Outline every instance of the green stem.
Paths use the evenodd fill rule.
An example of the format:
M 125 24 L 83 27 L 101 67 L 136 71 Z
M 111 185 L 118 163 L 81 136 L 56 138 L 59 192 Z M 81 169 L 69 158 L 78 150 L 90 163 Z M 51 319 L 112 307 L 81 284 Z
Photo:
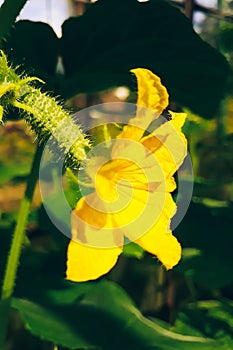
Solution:
M 11 246 L 9 254 L 4 278 L 3 282 L 1 304 L 3 305 L 0 316 L 0 350 L 4 349 L 4 341 L 5 339 L 8 321 L 8 315 L 10 307 L 10 300 L 13 294 L 15 283 L 17 271 L 19 263 L 20 256 L 24 241 L 25 237 L 25 232 L 26 226 L 36 184 L 37 183 L 39 167 L 43 149 L 42 145 L 37 147 L 30 174 L 28 178 L 27 185 L 24 197 L 21 203 L 18 215 L 17 223 L 14 232 Z

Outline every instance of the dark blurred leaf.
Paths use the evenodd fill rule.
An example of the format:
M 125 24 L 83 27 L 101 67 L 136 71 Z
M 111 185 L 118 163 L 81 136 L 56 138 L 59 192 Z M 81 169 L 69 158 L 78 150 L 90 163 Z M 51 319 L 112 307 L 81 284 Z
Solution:
M 6 52 L 9 58 L 15 65 L 19 65 L 20 71 L 25 71 L 31 75 L 37 75 L 52 85 L 54 82 L 57 62 L 59 51 L 59 40 L 53 30 L 48 24 L 40 22 L 33 22 L 28 20 L 24 20 L 16 23 L 7 42 L 4 43 L 3 48 Z
M 11 300 L 10 298 L 6 298 L 8 299 L 0 300 L 0 321 L 1 327 L 4 323 L 5 326 L 7 321 L 6 321 L 10 305 Z M 1 348 L 4 348 L 4 340 L 6 336 L 6 327 L 3 326 L 2 329 L 3 333 L 1 333 L 0 344 Z
M 28 133 L 24 123 L 6 123 L 0 130 L 0 164 L 1 168 L 0 177 L 0 184 L 2 185 L 15 177 L 22 177 L 28 175 L 30 169 L 31 159 L 32 159 L 35 147 L 35 144 L 33 144 L 34 138 L 30 135 Z
M 0 29 L 0 41 L 1 41 L 7 37 L 11 28 L 14 24 L 17 17 L 24 6 L 26 4 L 27 0 L 5 0 L 0 9 L 0 24 L 1 22 Z
M 39 76 L 47 82 L 47 89 L 52 89 L 67 99 L 77 93 L 85 92 L 98 91 L 121 85 L 125 85 L 135 89 L 135 82 L 128 70 L 137 67 L 142 67 L 150 69 L 161 77 L 169 92 L 172 100 L 190 108 L 197 113 L 207 118 L 213 117 L 220 101 L 224 94 L 225 84 L 229 69 L 228 65 L 224 57 L 202 40 L 194 33 L 190 21 L 176 8 L 164 1 L 157 0 L 141 3 L 136 0 L 101 0 L 91 5 L 83 16 L 69 19 L 63 24 L 63 35 L 60 45 L 54 31 L 46 24 L 37 22 L 19 21 L 5 47 L 12 60 L 23 67 L 28 72 Z M 63 57 L 66 79 L 54 76 L 59 53 Z
M 99 0 L 81 17 L 68 19 L 63 26 L 62 51 L 67 79 L 63 86 L 63 95 L 69 97 L 76 92 L 96 91 L 117 85 L 127 85 L 132 87 L 132 78 L 129 74 L 129 70 L 136 67 L 147 67 L 160 76 L 171 94 L 171 99 L 189 107 L 201 115 L 208 117 L 212 117 L 223 94 L 224 85 L 228 71 L 228 66 L 224 57 L 203 41 L 194 33 L 190 22 L 178 9 L 163 1 L 157 0 L 141 3 L 135 0 L 120 1 L 112 0 Z
M 140 312 L 136 309 L 131 300 L 121 288 L 111 282 L 101 281 L 96 282 L 84 283 L 70 285 L 70 287 L 62 290 L 52 291 L 47 291 L 44 295 L 47 301 L 43 302 L 41 297 L 39 303 L 21 299 L 14 299 L 13 305 L 21 314 L 26 323 L 26 327 L 33 333 L 45 339 L 51 340 L 57 344 L 62 344 L 71 348 L 83 349 L 84 345 L 86 349 L 92 348 L 109 349 L 115 350 L 120 349 L 138 349 L 172 350 L 177 349 L 204 350 L 223 349 L 219 343 L 204 338 L 188 337 L 168 331 L 168 330 L 143 317 Z
M 232 270 L 233 260 L 232 252 L 233 238 L 231 227 L 232 223 L 232 205 L 225 207 L 209 207 L 203 204 L 192 203 L 185 217 L 177 229 L 175 233 L 184 248 L 195 248 L 200 251 L 199 254 L 195 254 L 190 256 L 186 256 L 177 266 L 175 270 L 190 276 L 199 284 L 209 289 L 217 289 L 231 284 L 233 280 Z
M 53 223 L 47 213 L 43 205 L 42 204 L 38 211 L 38 225 L 43 232 L 45 232 L 51 236 L 56 245 L 62 249 L 64 249 L 67 245 L 69 241 L 69 239 L 64 235 L 61 232 Z
M 233 159 L 232 155 L 233 149 L 233 134 L 228 134 L 223 136 L 221 140 L 217 137 L 213 135 L 204 137 L 197 142 L 197 152 L 199 159 L 199 175 L 207 179 L 216 181 L 215 185 L 221 185 L 225 182 L 226 183 L 231 183 L 233 180 Z M 216 196 L 218 195 L 216 192 Z
M 225 299 L 218 301 L 214 300 L 206 301 L 201 301 L 194 305 L 192 304 L 187 306 L 180 312 L 173 328 L 175 332 L 179 332 L 183 334 L 192 334 L 198 336 L 206 336 L 215 339 L 224 344 L 226 349 L 233 349 L 233 303 L 229 300 Z
M 207 205 L 195 203 L 192 202 L 185 217 L 176 230 L 176 234 L 182 241 L 183 247 L 194 247 L 203 251 L 211 252 L 222 258 L 227 257 L 233 261 L 232 249 L 233 237 L 230 227 L 231 227 L 233 205 L 229 203 L 228 207 L 208 207 Z
M 80 186 L 78 182 L 78 176 L 69 168 L 67 168 L 65 173 L 68 183 L 67 189 L 64 191 L 65 193 L 66 198 L 71 208 L 75 208 L 76 205 L 78 201 L 82 196 L 81 189 L 80 191 Z
M 84 339 L 80 336 L 63 320 L 59 318 L 57 314 L 35 303 L 31 302 L 27 300 L 19 299 L 13 299 L 13 307 L 19 310 L 26 324 L 26 328 L 34 334 L 40 337 L 41 339 L 53 341 L 54 343 L 63 345 L 70 348 L 85 349 L 97 349 L 97 347 L 91 345 Z
M 5 218 L 1 217 L 0 228 L 0 245 L 1 249 L 0 260 L 0 287 L 2 282 L 6 265 L 6 262 L 11 241 L 13 229 L 14 229 L 14 225 L 11 218 Z
M 219 41 L 222 49 L 226 51 L 227 52 L 232 52 L 233 50 L 233 27 L 232 23 L 225 23 L 227 24 L 222 25 L 220 29 L 219 36 Z
M 139 259 L 143 258 L 145 251 L 141 247 L 136 244 L 132 242 L 125 244 L 123 248 L 123 254 L 128 257 L 133 257 Z
M 213 253 L 204 252 L 195 256 L 183 257 L 181 262 L 175 269 L 175 271 L 185 274 L 187 277 L 191 277 L 195 282 L 204 287 L 210 290 L 215 290 L 227 286 L 233 282 L 232 269 L 232 264 L 225 260 L 215 256 Z
M 30 169 L 30 165 L 28 163 L 28 166 L 24 164 L 19 164 L 17 168 L 16 165 L 9 165 L 1 164 L 1 161 L 0 163 L 1 167 L 0 182 L 2 184 L 3 184 L 11 180 L 17 176 L 23 176 L 28 175 L 29 169 Z

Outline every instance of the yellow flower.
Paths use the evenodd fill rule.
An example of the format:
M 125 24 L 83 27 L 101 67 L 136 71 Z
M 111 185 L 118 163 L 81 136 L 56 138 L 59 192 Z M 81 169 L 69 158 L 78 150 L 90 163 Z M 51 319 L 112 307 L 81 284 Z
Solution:
M 148 126 L 161 119 L 159 117 L 168 105 L 168 96 L 166 88 L 162 85 L 160 79 L 149 70 L 139 68 L 131 71 L 136 75 L 138 83 L 138 96 L 136 117 L 132 118 L 113 142 L 109 157 L 105 155 L 101 150 L 87 161 L 85 170 L 93 184 L 95 191 L 81 198 L 72 213 L 71 221 L 72 227 L 72 239 L 69 243 L 67 265 L 67 279 L 74 281 L 85 281 L 95 279 L 106 273 L 116 264 L 118 257 L 121 253 L 124 242 L 124 236 L 133 241 L 158 258 L 168 270 L 178 263 L 181 256 L 181 246 L 170 230 L 170 221 L 177 209 L 171 195 L 176 186 L 173 176 L 184 160 L 187 149 L 186 140 L 181 130 L 186 117 L 185 113 L 176 113 L 170 112 L 171 120 L 159 124 L 152 132 L 148 132 Z

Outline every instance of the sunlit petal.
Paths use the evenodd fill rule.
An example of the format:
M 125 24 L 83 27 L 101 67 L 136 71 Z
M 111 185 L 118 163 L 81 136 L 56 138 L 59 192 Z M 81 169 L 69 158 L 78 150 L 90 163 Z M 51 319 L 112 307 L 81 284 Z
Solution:
M 119 255 L 122 251 L 123 239 L 123 234 L 115 228 L 114 230 L 115 225 L 111 214 L 107 212 L 103 204 L 95 193 L 83 198 L 79 201 L 75 209 L 72 213 L 71 219 L 72 231 L 72 239 L 69 244 L 67 255 L 67 272 L 66 270 L 67 279 L 74 281 L 85 281 L 95 279 L 109 271 L 116 263 Z
M 171 234 L 173 233 L 168 233 L 157 237 L 156 242 L 154 245 L 154 250 L 153 254 L 158 258 L 165 267 L 167 270 L 171 269 L 176 265 L 177 265 L 181 258 L 181 246 L 177 239 Z
M 118 179 L 127 180 L 134 188 L 148 190 L 152 190 L 153 186 L 161 182 L 163 183 L 165 179 L 162 169 L 157 159 L 156 155 L 151 152 L 149 148 L 138 142 L 132 140 L 118 139 L 116 144 L 112 151 L 112 158 L 114 159 L 111 163 L 114 168 L 114 175 L 112 177 L 117 175 Z M 111 173 L 110 167 L 109 163 L 108 175 Z
M 142 68 L 138 68 L 136 69 L 132 69 L 131 72 L 134 73 L 137 79 L 138 87 L 138 94 L 137 105 L 151 109 L 160 115 L 164 109 L 168 106 L 168 99 L 169 97 L 166 88 L 162 85 L 161 80 L 158 76 L 151 72 L 150 70 Z
M 158 258 L 163 264 L 167 269 L 169 269 L 176 265 L 180 259 L 181 255 L 181 248 L 179 243 L 175 237 L 172 234 L 170 230 L 170 222 L 176 210 L 176 206 L 170 194 L 166 194 L 166 199 L 163 210 L 161 212 L 160 216 L 151 229 L 146 232 L 143 236 L 137 239 L 136 243 L 142 247 L 147 251 L 152 254 L 158 257 Z
M 118 227 L 124 232 L 124 235 L 132 241 L 136 241 L 138 239 L 151 229 L 155 224 L 159 218 L 164 207 L 166 195 L 165 192 L 160 192 L 156 191 L 152 192 L 139 190 L 134 188 L 132 192 L 128 191 L 127 194 L 127 188 L 121 186 L 120 190 L 122 196 L 129 197 L 128 205 L 121 210 L 115 213 L 114 218 L 116 222 Z M 166 224 L 168 225 L 169 218 Z
M 71 216 L 72 235 L 72 239 L 87 246 L 100 248 L 121 246 L 123 242 L 123 237 L 122 232 L 118 231 L 117 226 L 114 219 L 114 213 L 112 213 L 107 203 L 101 200 L 96 193 L 94 193 L 82 198 L 81 198 Z
M 105 249 L 89 247 L 81 244 L 72 240 L 71 240 L 68 247 L 67 258 L 67 263 L 66 278 L 73 281 L 80 282 L 96 279 L 101 276 L 105 274 L 111 270 L 116 263 L 119 255 L 121 254 L 122 250 L 120 247 L 110 248 L 105 248 Z
M 163 86 L 159 77 L 148 70 L 143 68 L 132 69 L 131 72 L 134 73 L 137 79 L 138 86 L 137 113 L 135 118 L 130 119 L 129 123 L 123 129 L 118 138 L 126 138 L 136 140 L 140 140 L 144 133 L 147 129 L 151 122 L 159 117 L 159 116 L 168 105 L 168 94 L 166 88 Z

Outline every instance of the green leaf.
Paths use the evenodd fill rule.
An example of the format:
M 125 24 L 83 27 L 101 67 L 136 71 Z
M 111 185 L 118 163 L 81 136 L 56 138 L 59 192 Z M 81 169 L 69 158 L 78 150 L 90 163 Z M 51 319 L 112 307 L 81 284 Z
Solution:
M 71 208 L 75 208 L 76 205 L 79 200 L 82 196 L 81 189 L 80 191 L 80 186 L 78 180 L 78 176 L 76 176 L 70 168 L 67 168 L 66 171 L 66 176 L 68 183 L 68 185 L 65 191 L 66 198 Z
M 11 28 L 14 24 L 17 17 L 24 6 L 26 4 L 27 0 L 5 0 L 0 9 L 0 24 L 1 22 L 0 29 L 0 40 L 1 42 L 3 38 L 4 40 L 8 34 Z
M 70 348 L 87 349 L 98 349 L 98 347 L 90 345 L 86 340 L 81 337 L 61 318 L 59 318 L 56 312 L 52 312 L 44 307 L 30 301 L 21 299 L 14 299 L 12 303 L 13 307 L 19 310 L 22 315 L 25 322 L 26 328 L 32 333 L 38 336 L 42 339 L 52 341 L 56 344 L 63 345 Z
M 196 305 L 191 304 L 187 306 L 180 312 L 173 328 L 175 332 L 180 332 L 183 334 L 191 333 L 200 336 L 205 336 L 213 338 L 217 340 L 226 346 L 226 349 L 233 349 L 233 303 L 231 300 L 223 299 L 219 301 L 215 300 L 200 301 Z
M 27 20 L 17 22 L 11 32 L 9 39 L 4 43 L 3 48 L 6 52 L 9 58 L 15 65 L 19 65 L 19 69 L 24 72 L 26 70 L 28 74 L 37 75 L 46 81 L 49 85 L 46 89 L 50 89 L 56 85 L 55 78 L 56 69 L 59 50 L 59 40 L 53 30 L 48 24 L 40 22 L 34 22 Z
M 11 301 L 10 298 L 6 298 L 8 299 L 0 300 L 0 317 L 1 333 L 0 342 L 0 346 L 3 350 L 4 346 L 4 340 L 6 336 L 7 325 L 5 328 L 4 324 L 5 326 L 7 322 L 7 318 L 9 313 L 10 301 Z
M 192 203 L 191 204 L 185 217 L 175 231 L 176 235 L 184 248 L 194 248 L 198 250 L 198 254 L 191 255 L 182 259 L 180 263 L 175 267 L 175 271 L 180 272 L 192 277 L 194 281 L 208 289 L 213 290 L 225 287 L 229 285 L 233 282 L 232 269 L 233 258 L 232 253 L 233 237 L 231 232 L 232 220 L 232 205 L 212 207 L 202 204 Z
M 203 252 L 198 255 L 184 258 L 182 260 L 174 270 L 187 276 L 192 278 L 195 282 L 209 290 L 215 290 L 227 286 L 233 282 L 232 269 L 232 265 L 224 259 L 221 259 L 212 253 Z
M 233 46 L 232 42 L 233 36 L 233 27 L 232 23 L 222 23 L 219 34 L 219 41 L 222 49 L 226 51 L 227 52 L 232 52 L 233 50 Z
M 139 259 L 143 258 L 144 254 L 144 252 L 143 248 L 142 248 L 136 244 L 132 242 L 125 244 L 123 248 L 123 254 L 128 257 L 133 257 Z
M 32 142 L 33 138 L 25 133 L 25 128 L 24 124 L 20 123 L 16 124 L 12 123 L 6 123 L 4 128 L 0 129 L 0 165 L 1 169 L 0 176 L 0 186 L 7 182 L 14 179 L 16 177 L 20 178 L 25 176 L 29 174 L 31 161 L 32 159 L 35 147 Z M 12 191 L 16 191 L 15 190 L 12 186 Z
M 224 86 L 229 70 L 226 60 L 215 50 L 203 41 L 194 32 L 190 21 L 175 7 L 164 1 L 157 0 L 141 3 L 136 0 L 119 1 L 113 0 L 99 0 L 86 11 L 83 16 L 69 19 L 63 24 L 62 53 L 67 78 L 62 87 L 63 96 L 69 97 L 75 93 L 90 91 L 96 91 L 119 85 L 126 85 L 132 87 L 132 78 L 129 73 L 130 68 L 143 67 L 150 69 L 161 77 L 171 96 L 172 100 L 189 107 L 197 113 L 208 118 L 213 116 L 219 102 L 223 95 Z
M 202 40 L 193 30 L 191 22 L 178 9 L 167 2 L 159 0 L 151 0 L 147 2 L 139 2 L 135 0 L 100 0 L 90 6 L 83 16 L 69 19 L 63 25 L 63 35 L 60 42 L 51 28 L 46 24 L 37 22 L 23 21 L 18 22 L 9 39 L 4 46 L 12 60 L 23 67 L 28 72 L 37 75 L 46 81 L 48 90 L 52 89 L 66 99 L 71 97 L 78 93 L 95 92 L 122 85 L 126 85 L 134 90 L 136 89 L 136 82 L 130 73 L 130 69 L 138 67 L 148 68 L 161 77 L 163 82 L 168 89 L 172 101 L 176 101 L 182 106 L 187 106 L 196 113 L 207 118 L 213 118 L 220 101 L 224 95 L 226 79 L 229 73 L 229 67 L 225 58 L 213 48 Z M 57 60 L 59 55 L 62 56 L 65 72 L 65 77 L 59 77 L 55 75 Z
M 17 309 L 21 314 L 25 322 L 27 328 L 34 334 L 45 339 L 52 341 L 56 344 L 72 348 L 81 349 L 98 348 L 106 350 L 128 349 L 137 350 L 149 349 L 162 350 L 188 350 L 211 350 L 216 349 L 223 350 L 220 344 L 207 338 L 201 337 L 184 336 L 170 331 L 155 323 L 143 317 L 139 310 L 135 307 L 131 300 L 123 290 L 113 283 L 102 280 L 95 282 L 72 284 L 61 290 L 48 291 L 41 295 L 38 302 L 15 298 L 13 301 L 13 307 Z
M 0 288 L 1 286 L 6 266 L 6 262 L 8 254 L 10 248 L 10 244 L 12 239 L 12 234 L 14 227 L 14 223 L 12 219 L 12 218 L 7 217 L 3 217 L 6 215 L 2 215 L 0 223 L 0 245 L 1 249 L 0 260 Z

